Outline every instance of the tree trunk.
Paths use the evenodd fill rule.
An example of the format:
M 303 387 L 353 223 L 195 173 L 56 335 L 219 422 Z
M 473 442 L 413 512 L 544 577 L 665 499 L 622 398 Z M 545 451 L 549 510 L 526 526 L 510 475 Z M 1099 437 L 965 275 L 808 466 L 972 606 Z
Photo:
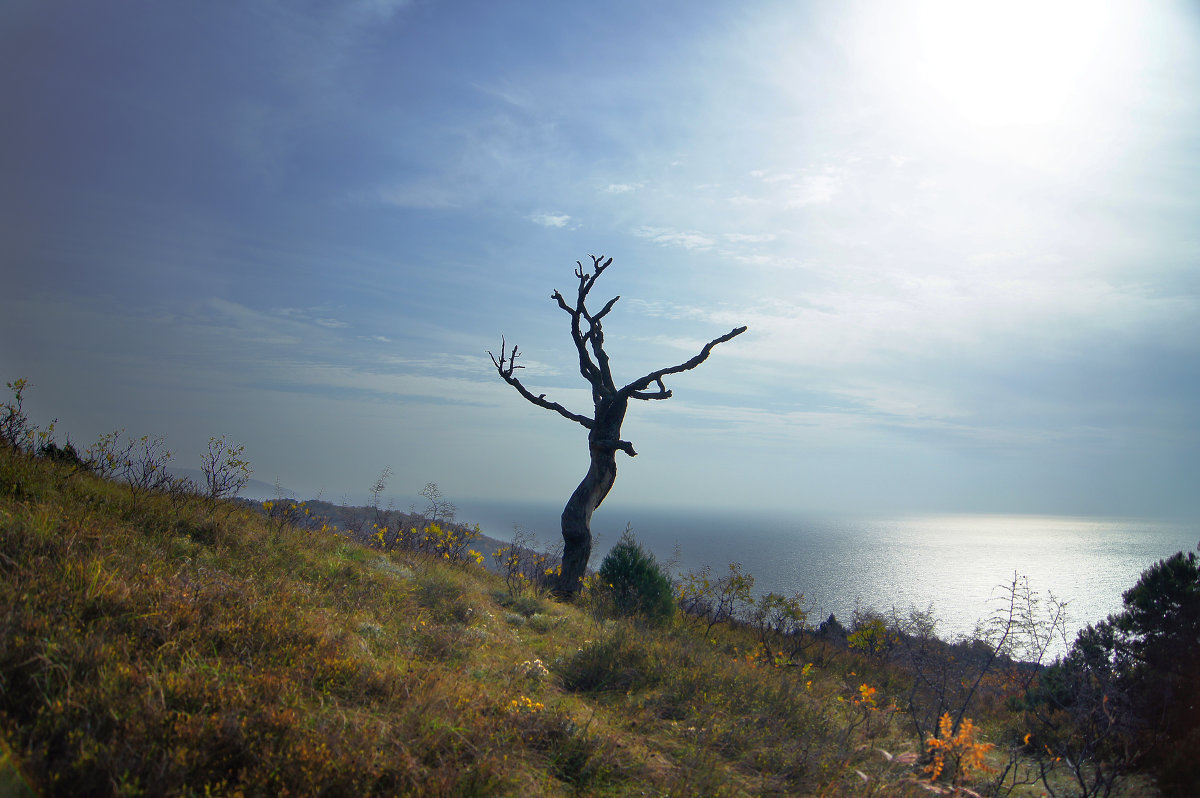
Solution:
M 616 453 L 627 402 L 623 397 L 598 402 L 595 425 L 589 432 L 590 465 L 586 475 L 570 497 L 561 515 L 561 529 L 564 542 L 562 569 L 555 592 L 562 597 L 570 597 L 576 594 L 585 575 L 591 553 L 592 539 L 590 525 L 593 512 L 603 501 L 614 484 L 616 476 Z
M 561 529 L 564 542 L 561 574 L 555 593 L 564 597 L 573 595 L 578 591 L 590 558 L 592 541 L 590 525 L 593 512 L 602 502 L 613 485 L 616 475 L 615 451 L 591 445 L 591 464 L 586 475 L 568 501 L 561 515 Z

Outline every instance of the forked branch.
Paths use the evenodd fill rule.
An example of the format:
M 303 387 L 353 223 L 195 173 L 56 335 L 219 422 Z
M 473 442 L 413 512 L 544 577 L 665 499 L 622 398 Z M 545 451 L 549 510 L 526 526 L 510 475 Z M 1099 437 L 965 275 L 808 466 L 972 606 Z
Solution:
M 646 400 L 671 398 L 672 392 L 663 385 L 662 377 L 694 369 L 706 360 L 713 348 L 719 344 L 730 340 L 746 331 L 746 325 L 732 329 L 734 330 L 707 343 L 697 355 L 685 362 L 675 366 L 658 370 L 642 377 L 630 383 L 621 389 L 620 393 L 632 398 Z M 653 383 L 657 384 L 658 390 L 651 392 L 645 390 Z
M 671 398 L 673 392 L 662 382 L 665 376 L 694 369 L 706 360 L 714 347 L 743 333 L 748 329 L 742 326 L 708 342 L 696 356 L 680 364 L 649 373 L 617 390 L 611 373 L 609 357 L 605 350 L 602 320 L 613 308 L 620 297 L 611 298 L 595 315 L 586 309 L 586 300 L 597 279 L 612 262 L 612 258 L 592 255 L 592 272 L 588 272 L 579 260 L 575 274 L 579 282 L 575 304 L 571 305 L 557 289 L 551 295 L 561 309 L 571 315 L 571 336 L 577 351 L 580 374 L 590 383 L 594 403 L 598 410 L 603 403 L 613 400 L 626 401 L 631 398 L 642 400 L 659 400 Z M 515 344 L 510 351 L 503 336 L 499 358 L 489 351 L 498 374 L 531 403 L 553 411 L 590 429 L 595 428 L 595 419 L 572 412 L 561 405 L 546 399 L 545 394 L 535 395 L 525 388 L 513 372 L 522 367 L 516 363 L 519 353 Z M 612 448 L 626 451 L 632 455 L 632 445 L 618 441 L 611 444 Z
M 590 418 L 579 414 L 573 413 L 560 404 L 546 399 L 545 394 L 533 395 L 514 375 L 514 370 L 525 367 L 515 363 L 520 354 L 515 343 L 509 351 L 505 339 L 502 335 L 501 355 L 498 359 L 489 349 L 488 353 L 500 377 L 507 383 L 516 389 L 522 396 L 535 405 L 557 412 L 565 418 L 576 422 L 589 429 L 594 426 L 594 421 Z
M 578 260 L 575 275 L 579 281 L 575 305 L 570 305 L 561 293 L 555 289 L 551 296 L 564 311 L 571 315 L 571 335 L 578 354 L 580 374 L 592 385 L 594 399 L 599 400 L 602 396 L 617 391 L 611 375 L 608 356 L 603 347 L 604 340 L 601 321 L 611 310 L 620 297 L 615 297 L 608 301 L 598 313 L 592 314 L 586 309 L 586 300 L 597 279 L 612 262 L 612 258 L 592 255 L 593 271 L 589 273 Z M 587 330 L 582 326 L 587 322 Z

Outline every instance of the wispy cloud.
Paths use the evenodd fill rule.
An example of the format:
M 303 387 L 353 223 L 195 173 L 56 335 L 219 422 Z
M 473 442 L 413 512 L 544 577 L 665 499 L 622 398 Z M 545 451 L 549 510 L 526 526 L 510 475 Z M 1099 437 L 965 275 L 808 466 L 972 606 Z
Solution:
M 300 308 L 288 307 L 286 308 L 274 308 L 269 311 L 271 315 L 307 324 L 312 324 L 328 329 L 341 329 L 349 327 L 349 323 L 330 315 L 330 308 L 313 307 L 309 308 Z
M 772 233 L 746 234 L 742 233 L 727 233 L 723 235 L 724 239 L 733 243 L 765 243 L 773 241 L 777 238 L 776 234 Z
M 516 86 L 508 81 L 495 81 L 486 83 L 472 80 L 469 85 L 476 90 L 488 96 L 499 100 L 507 105 L 525 112 L 531 112 L 537 108 L 537 103 L 534 97 L 526 87 Z
M 395 444 L 508 422 L 548 423 L 498 379 L 487 355 L 518 320 L 528 387 L 585 410 L 591 400 L 549 292 L 593 246 L 617 257 L 599 296 L 626 295 L 613 314 L 611 345 L 618 374 L 627 377 L 689 358 L 708 340 L 744 323 L 751 329 L 678 382 L 697 399 L 642 408 L 669 429 L 679 415 L 711 412 L 714 425 L 744 419 L 746 438 L 792 450 L 822 435 L 851 462 L 946 452 L 949 458 L 991 460 L 990 449 L 1054 434 L 1093 436 L 1086 454 L 1062 458 L 1148 486 L 1151 460 L 1194 476 L 1199 400 L 1200 285 L 1195 276 L 1196 185 L 1197 63 L 1174 14 L 1148 13 L 1121 40 L 1153 48 L 1153 59 L 1105 50 L 1105 61 L 1124 75 L 1103 114 L 1024 130 L 966 130 L 896 63 L 909 55 L 900 12 L 716 6 L 693 26 L 639 8 L 595 32 L 595 48 L 621 57 L 580 59 L 569 35 L 580 19 L 568 4 L 548 4 L 531 27 L 528 14 L 486 13 L 471 26 L 433 2 L 350 0 L 333 4 L 197 5 L 191 15 L 225 57 L 197 76 L 198 42 L 184 40 L 150 72 L 86 58 L 86 48 L 24 48 L 16 75 L 43 75 L 54 106 L 17 95 L 15 113 L 30 121 L 0 136 L 26 154 L 0 185 L 0 198 L 21 211 L 0 222 L 24 267 L 15 290 L 0 297 L 0 334 L 23 344 L 0 357 L 35 380 L 86 374 L 93 385 L 74 413 L 146 415 L 143 406 L 178 407 L 177 435 L 194 427 L 204 401 L 243 392 L 266 397 L 247 427 L 333 428 L 314 396 L 363 442 L 389 444 L 356 409 L 387 398 Z M 178 21 L 161 8 L 85 10 L 65 21 L 38 6 L 29 18 L 68 44 L 88 30 L 104 48 L 151 56 Z M 498 433 L 473 460 L 513 481 L 520 477 Z M 462 475 L 451 449 L 412 445 L 406 449 L 435 452 L 419 467 Z M 281 433 L 270 443 L 299 470 L 304 446 L 328 446 Z M 755 444 L 734 458 L 753 479 L 772 479 Z M 1142 424 L 1142 459 L 1126 455 L 1115 435 Z M 986 468 L 1025 474 L 1047 458 L 1042 454 Z M 314 461 L 311 467 L 340 482 L 347 467 Z M 662 496 L 683 501 L 698 483 L 671 487 Z M 772 471 L 789 476 L 803 457 L 791 454 Z M 1110 428 L 1109 460 L 1093 457 Z M 47 168 L 75 165 L 47 183 Z M 754 499 L 781 501 L 765 488 Z
M 403 373 L 386 373 L 325 363 L 283 362 L 273 367 L 270 380 L 277 385 L 316 391 L 365 392 L 394 400 L 406 398 L 430 401 L 493 405 L 498 402 L 499 393 L 483 381 L 442 375 Z
M 746 266 L 761 267 L 795 267 L 797 262 L 793 259 L 762 253 L 723 252 L 722 254 Z
M 794 175 L 789 172 L 780 172 L 762 169 L 758 169 L 750 172 L 751 176 L 767 184 L 772 184 L 794 180 Z
M 545 227 L 552 228 L 565 228 L 572 222 L 573 217 L 567 214 L 563 214 L 545 213 L 533 213 L 528 217 L 530 221 Z
M 437 373 L 450 372 L 473 376 L 486 380 L 495 377 L 495 373 L 486 354 L 472 355 L 458 353 L 438 352 L 425 357 L 407 357 L 400 355 L 389 355 L 379 359 L 381 364 L 407 371 L 433 372 Z M 520 365 L 526 365 L 523 357 Z
M 633 307 L 637 308 L 640 315 L 671 319 L 694 318 L 709 318 L 711 314 L 710 310 L 702 307 L 682 304 L 661 300 L 650 301 L 636 298 L 631 298 L 628 302 Z
M 798 171 L 759 169 L 750 172 L 750 176 L 758 181 L 766 197 L 748 196 L 742 191 L 730 199 L 733 203 L 747 204 L 769 198 L 772 203 L 792 208 L 829 203 L 839 192 L 844 178 L 842 169 L 831 165 L 816 168 L 809 167 Z M 856 159 L 843 159 L 843 163 L 848 163 Z
M 679 247 L 689 250 L 701 250 L 710 248 L 716 243 L 713 239 L 701 233 L 693 231 L 681 231 L 668 228 L 650 227 L 644 226 L 634 230 L 634 235 L 650 240 L 665 246 Z
M 184 322 L 185 325 L 207 329 L 210 333 L 261 344 L 294 345 L 303 342 L 302 325 L 284 314 L 263 313 L 239 303 L 217 298 L 210 298 L 197 307 Z
M 357 16 L 365 17 L 364 22 L 388 19 L 411 4 L 411 0 L 356 0 L 356 2 L 346 4 L 348 13 Z
M 840 179 L 833 175 L 823 174 L 806 176 L 797 182 L 792 184 L 789 189 L 789 199 L 787 203 L 788 207 L 799 207 L 829 203 L 840 190 Z
M 459 191 L 444 183 L 434 179 L 423 179 L 399 183 L 391 186 L 379 188 L 365 196 L 371 200 L 400 208 L 421 209 L 435 209 L 456 208 L 464 203 Z

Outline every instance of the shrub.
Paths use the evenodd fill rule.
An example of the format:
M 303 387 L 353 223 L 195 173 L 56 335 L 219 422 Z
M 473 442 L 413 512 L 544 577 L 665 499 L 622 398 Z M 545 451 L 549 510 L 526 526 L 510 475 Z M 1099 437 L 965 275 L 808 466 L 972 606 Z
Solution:
M 929 737 L 925 742 L 931 761 L 924 769 L 933 782 L 943 775 L 952 780 L 959 787 L 975 773 L 988 773 L 994 770 L 987 764 L 985 756 L 994 748 L 994 744 L 981 742 L 975 739 L 976 730 L 971 719 L 967 718 L 954 730 L 955 724 L 948 712 L 939 719 L 938 735 Z
M 46 429 L 41 429 L 30 421 L 23 408 L 23 394 L 29 382 L 23 378 L 5 384 L 14 397 L 10 400 L 0 405 L 0 444 L 18 451 L 30 452 L 49 446 L 57 450 L 53 443 L 53 434 L 56 422 L 52 421 Z
M 621 615 L 639 614 L 654 620 L 660 620 L 668 617 L 673 613 L 674 603 L 670 578 L 651 553 L 645 551 L 635 539 L 631 530 L 627 528 L 621 539 L 605 557 L 599 570 L 600 579 L 614 611 Z
M 754 604 L 753 596 L 754 576 L 743 572 L 740 563 L 729 563 L 727 575 L 718 579 L 713 579 L 711 566 L 706 565 L 698 571 L 690 572 L 683 577 L 678 589 L 679 604 L 687 616 L 707 625 L 706 636 L 717 623 L 731 623 L 748 608 L 752 608 Z
M 14 398 L 0 406 L 0 442 L 14 449 L 22 450 L 28 448 L 31 444 L 33 436 L 33 429 L 23 409 L 23 393 L 28 384 L 26 379 L 20 379 L 5 384 L 12 393 Z
M 87 465 L 72 443 L 68 441 L 61 448 L 51 440 L 40 445 L 36 451 L 39 456 L 57 463 L 79 469 L 85 469 Z
M 442 568 L 428 567 L 417 575 L 417 592 L 416 596 L 418 604 L 429 611 L 434 621 L 444 624 L 467 624 L 473 613 L 467 590 L 460 576 Z
M 119 474 L 128 485 L 132 494 L 135 498 L 140 494 L 167 489 L 171 486 L 172 477 L 167 467 L 173 456 L 172 452 L 167 451 L 165 437 L 144 435 L 136 441 L 130 440 L 124 449 Z
M 252 470 L 247 460 L 242 459 L 245 445 L 233 444 L 223 437 L 210 437 L 207 451 L 202 456 L 202 467 L 207 495 L 213 499 L 221 499 L 235 496 L 248 483 Z
M 1200 703 L 1200 565 L 1195 554 L 1179 552 L 1145 570 L 1136 584 L 1123 594 L 1124 610 L 1081 632 L 1067 658 L 1054 675 L 1056 686 L 1079 685 L 1054 702 L 1077 716 L 1101 714 L 1109 725 L 1139 730 L 1147 753 L 1146 761 L 1156 772 L 1166 794 L 1193 795 L 1200 789 L 1200 774 L 1193 765 L 1200 756 L 1200 718 L 1195 709 Z M 1112 686 L 1100 696 L 1083 687 L 1098 684 Z M 1133 716 L 1114 718 L 1114 712 Z
M 643 643 L 622 626 L 610 635 L 596 641 L 588 641 L 573 654 L 555 663 L 554 669 L 566 690 L 585 693 L 624 692 L 638 690 L 656 683 L 662 675 L 662 668 Z
M 803 594 L 788 596 L 771 592 L 754 600 L 751 610 L 747 614 L 747 622 L 756 633 L 761 648 L 767 658 L 777 662 L 794 658 L 807 647 L 805 628 L 807 613 L 803 608 Z
M 888 626 L 883 618 L 869 611 L 856 611 L 853 620 L 852 630 L 847 639 L 850 648 L 859 650 L 869 657 L 882 661 L 898 640 L 897 635 Z
M 515 526 L 513 536 L 509 544 L 495 551 L 492 555 L 497 570 L 504 579 L 507 589 L 511 595 L 517 596 L 529 591 L 536 596 L 548 593 L 561 572 L 560 558 L 557 554 L 537 551 L 532 533 Z
M 129 438 L 122 439 L 126 432 L 123 429 L 104 434 L 91 446 L 86 449 L 84 455 L 86 466 L 96 475 L 106 479 L 114 477 L 121 472 L 127 462 L 131 457 L 136 442 Z
M 546 612 L 548 608 L 547 602 L 537 596 L 515 595 L 502 590 L 498 590 L 492 593 L 492 597 L 499 606 L 509 610 L 525 619 Z
M 847 638 L 848 632 L 843 625 L 832 612 L 828 617 L 818 625 L 816 632 L 817 637 L 844 640 Z

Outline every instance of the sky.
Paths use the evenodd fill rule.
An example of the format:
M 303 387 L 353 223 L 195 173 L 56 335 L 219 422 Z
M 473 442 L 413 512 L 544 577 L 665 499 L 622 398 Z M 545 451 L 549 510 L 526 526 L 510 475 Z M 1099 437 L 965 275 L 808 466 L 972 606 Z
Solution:
M 0 259 L 0 378 L 27 377 L 26 411 L 83 447 L 111 430 L 165 436 L 179 466 L 196 467 L 210 435 L 242 442 L 257 479 L 325 500 L 361 500 L 386 465 L 394 472 L 384 493 L 405 508 L 430 481 L 449 499 L 564 502 L 587 469 L 586 429 L 524 400 L 498 377 L 488 356 L 504 339 L 521 347 L 524 384 L 579 413 L 591 406 L 555 290 L 573 295 L 576 261 L 600 253 L 615 259 L 593 289 L 593 307 L 621 295 L 604 328 L 618 383 L 691 358 L 706 341 L 747 324 L 696 370 L 667 379 L 673 399 L 631 405 L 623 431 L 640 455 L 621 458 L 610 503 L 851 515 L 968 512 L 1200 518 L 1200 10 L 1186 2 L 595 2 L 404 0 L 77 3 L 11 0 L 0 5 Z

